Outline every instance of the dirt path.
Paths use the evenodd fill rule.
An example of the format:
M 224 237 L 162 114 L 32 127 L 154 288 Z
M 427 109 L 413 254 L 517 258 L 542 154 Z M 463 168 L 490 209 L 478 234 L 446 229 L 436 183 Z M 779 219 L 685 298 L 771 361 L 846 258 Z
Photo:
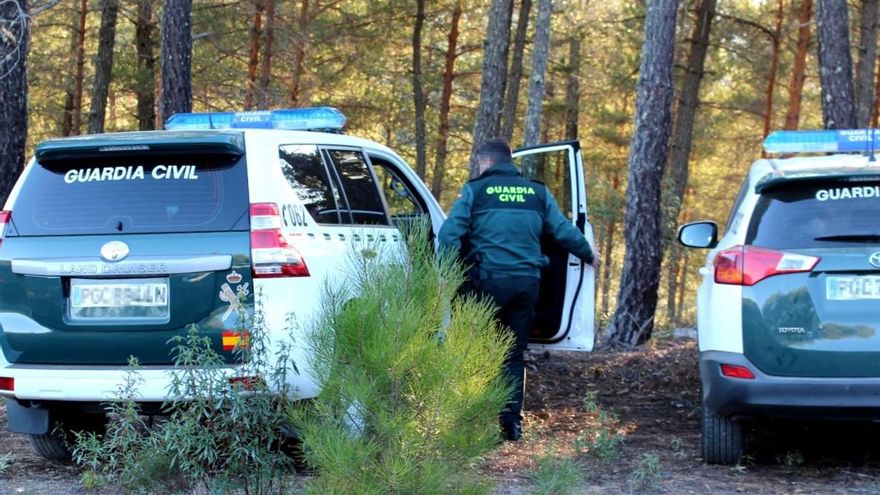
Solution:
M 705 466 L 699 456 L 699 385 L 694 341 L 659 341 L 656 349 L 634 353 L 546 354 L 534 356 L 528 378 L 526 432 L 523 442 L 504 445 L 487 458 L 480 468 L 498 481 L 497 495 L 529 494 L 535 486 L 525 473 L 537 466 L 539 457 L 572 461 L 585 480 L 574 493 L 611 495 L 635 493 L 684 494 L 741 494 L 745 493 L 790 494 L 880 494 L 880 447 L 880 428 L 863 425 L 766 424 L 742 467 Z M 5 407 L 0 406 L 0 455 L 12 453 L 12 462 L 0 478 L 0 494 L 87 494 L 103 493 L 85 490 L 79 480 L 79 469 L 70 464 L 47 462 L 33 455 L 26 438 L 5 432 Z M 604 429 L 625 439 L 618 449 L 587 449 L 597 432 Z M 645 475 L 642 485 L 634 485 L 634 472 L 647 473 L 646 466 L 659 469 L 657 477 Z M 644 455 L 656 455 L 657 463 L 645 462 Z M 594 452 L 607 454 L 608 460 L 597 459 Z

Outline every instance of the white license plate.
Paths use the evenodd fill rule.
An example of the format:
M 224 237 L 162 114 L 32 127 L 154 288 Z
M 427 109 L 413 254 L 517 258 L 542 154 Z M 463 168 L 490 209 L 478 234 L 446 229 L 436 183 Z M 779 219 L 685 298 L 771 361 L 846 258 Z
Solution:
M 74 279 L 71 284 L 70 306 L 75 309 L 98 308 L 147 308 L 166 307 L 168 303 L 168 284 L 160 279 L 154 279 L 113 283 L 95 283 L 91 281 L 79 281 Z
M 880 276 L 829 276 L 826 280 L 826 300 L 863 300 L 880 299 Z

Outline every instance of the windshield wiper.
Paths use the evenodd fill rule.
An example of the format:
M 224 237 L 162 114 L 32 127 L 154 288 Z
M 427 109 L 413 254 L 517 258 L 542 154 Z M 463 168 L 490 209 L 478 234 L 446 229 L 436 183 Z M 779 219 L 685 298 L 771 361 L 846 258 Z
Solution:
M 820 241 L 843 242 L 858 242 L 871 243 L 880 242 L 880 233 L 865 233 L 863 234 L 848 234 L 828 235 L 815 237 L 814 240 Z

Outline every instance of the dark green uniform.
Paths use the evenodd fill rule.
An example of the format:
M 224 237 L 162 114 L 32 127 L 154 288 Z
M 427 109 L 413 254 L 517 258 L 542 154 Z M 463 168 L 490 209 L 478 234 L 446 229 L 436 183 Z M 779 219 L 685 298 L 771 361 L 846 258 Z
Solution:
M 509 163 L 498 163 L 464 186 L 439 233 L 440 252 L 456 252 L 469 261 L 478 260 L 478 280 L 472 280 L 478 293 L 491 298 L 499 308 L 497 317 L 504 326 L 510 328 L 515 337 L 515 343 L 506 363 L 506 372 L 516 389 L 507 410 L 501 414 L 502 425 L 519 425 L 523 396 L 523 353 L 526 349 L 538 294 L 540 271 L 550 261 L 541 253 L 541 237 L 546 235 L 553 239 L 563 248 L 588 263 L 593 263 L 593 253 L 583 234 L 561 213 L 555 199 L 544 185 L 523 178 L 516 167 Z

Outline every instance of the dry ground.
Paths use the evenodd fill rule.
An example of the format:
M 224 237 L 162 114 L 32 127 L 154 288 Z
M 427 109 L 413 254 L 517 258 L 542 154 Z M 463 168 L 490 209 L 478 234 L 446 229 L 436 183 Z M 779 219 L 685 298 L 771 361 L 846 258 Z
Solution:
M 584 481 L 573 493 L 612 495 L 636 492 L 670 494 L 732 494 L 749 493 L 880 494 L 880 438 L 880 428 L 869 425 L 841 425 L 768 424 L 755 439 L 758 447 L 750 449 L 742 467 L 705 466 L 699 456 L 699 385 L 696 367 L 696 352 L 693 340 L 659 341 L 654 349 L 625 353 L 600 352 L 589 354 L 549 353 L 533 355 L 528 376 L 526 434 L 519 444 L 506 444 L 486 458 L 479 468 L 498 481 L 497 495 L 529 494 L 535 487 L 528 476 L 540 457 L 570 459 L 582 473 Z M 0 493 L 64 494 L 89 493 L 79 482 L 79 469 L 70 464 L 43 461 L 32 454 L 26 438 L 5 432 L 5 409 L 0 405 L 0 456 L 11 452 L 12 462 L 0 476 Z M 625 436 L 623 444 L 604 461 L 582 450 L 601 427 Z M 655 454 L 659 460 L 660 475 L 637 487 L 632 482 L 645 454 Z M 584 404 L 589 391 L 593 395 L 592 404 Z

